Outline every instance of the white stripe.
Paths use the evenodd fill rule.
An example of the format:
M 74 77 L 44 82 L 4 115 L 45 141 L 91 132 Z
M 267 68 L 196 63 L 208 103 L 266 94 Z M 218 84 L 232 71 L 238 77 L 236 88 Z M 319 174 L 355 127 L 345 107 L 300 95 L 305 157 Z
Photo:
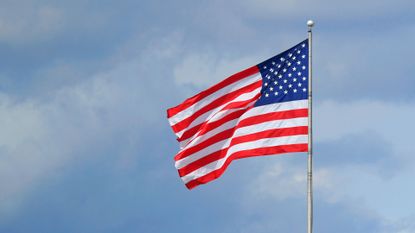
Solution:
M 234 99 L 219 106 L 201 115 L 191 122 L 191 124 L 181 131 L 175 134 L 180 138 L 188 129 L 189 129 L 204 122 L 208 119 L 213 118 L 213 116 L 219 112 L 225 107 L 229 104 L 241 101 L 245 101 L 251 99 L 257 95 L 261 91 L 261 87 L 258 88 L 250 92 L 244 93 Z
M 233 127 L 238 123 L 239 119 L 235 119 L 230 121 L 229 121 L 214 129 L 209 131 L 206 133 L 202 135 L 198 136 L 191 141 L 186 140 L 187 143 L 188 141 L 188 144 L 183 144 L 185 145 L 179 152 L 185 149 L 195 146 L 204 141 L 221 132 L 229 129 Z
M 266 130 L 292 127 L 303 126 L 307 126 L 308 124 L 308 118 L 306 117 L 298 117 L 300 118 L 283 119 L 279 120 L 269 121 L 257 124 L 247 126 L 238 128 L 237 129 L 234 134 L 234 137 L 236 137 L 254 133 L 261 132 Z
M 241 116 L 241 120 L 253 116 L 269 113 L 299 109 L 304 109 L 308 108 L 308 101 L 307 99 L 305 100 L 301 100 L 293 101 L 278 103 L 259 106 L 252 108 L 245 113 Z
M 210 118 L 207 122 L 207 123 L 211 123 L 220 120 L 230 114 L 237 111 L 250 108 L 257 100 L 251 100 L 253 101 L 249 103 L 245 106 L 241 108 L 229 109 L 224 110 L 219 112 Z M 193 140 L 200 135 L 200 129 L 199 131 L 189 138 L 179 142 L 180 148 L 180 150 L 187 146 L 188 143 Z M 227 128 L 223 128 L 223 130 L 229 129 Z M 239 122 L 239 119 L 237 119 L 235 120 Z M 214 129 L 215 130 L 219 128 L 220 126 L 219 127 Z M 184 133 L 186 129 L 182 132 L 183 133 Z
M 186 184 L 191 181 L 203 176 L 209 173 L 222 167 L 225 162 L 227 158 L 222 158 L 222 159 L 215 161 L 192 172 L 182 177 L 181 178 L 185 184 Z
M 190 116 L 195 112 L 214 101 L 215 100 L 231 92 L 239 89 L 256 82 L 262 79 L 260 73 L 256 73 L 254 74 L 249 76 L 229 85 L 222 88 L 213 93 L 178 113 L 168 119 L 170 123 L 171 127 L 172 126 L 186 118 Z
M 188 156 L 179 160 L 175 162 L 175 167 L 178 169 L 182 168 L 187 165 L 206 156 L 212 153 L 228 147 L 230 143 L 231 139 L 232 138 L 228 138 L 223 140 L 206 147 L 199 151 L 194 153 L 190 156 Z
M 240 151 L 253 149 L 265 147 L 270 147 L 274 146 L 287 145 L 303 143 L 307 143 L 308 141 L 308 135 L 294 135 L 292 136 L 287 136 L 271 138 L 265 138 L 254 141 L 251 141 L 243 143 L 238 144 L 231 146 L 227 153 L 226 157 L 228 157 L 236 152 Z
M 232 147 L 228 150 L 228 154 L 223 158 L 219 160 L 213 162 L 194 171 L 190 173 L 185 176 L 181 177 L 181 178 L 185 184 L 192 180 L 196 179 L 205 175 L 222 167 L 226 161 L 226 159 L 234 153 L 240 151 L 259 148 L 266 146 L 267 147 L 285 145 L 304 143 L 308 142 L 308 135 L 297 135 L 295 136 L 290 136 L 274 138 L 270 138 L 262 139 L 245 143 L 238 144 Z

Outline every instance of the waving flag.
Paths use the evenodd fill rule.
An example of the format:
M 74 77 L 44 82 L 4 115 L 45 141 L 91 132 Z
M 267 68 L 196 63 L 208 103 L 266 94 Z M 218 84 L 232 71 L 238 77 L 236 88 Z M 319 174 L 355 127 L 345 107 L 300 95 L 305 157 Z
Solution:
M 168 120 L 180 144 L 180 150 L 174 158 L 180 177 L 189 189 L 211 181 L 221 176 L 228 166 L 233 160 L 247 157 L 272 155 L 291 152 L 308 152 L 308 39 L 291 48 L 259 64 L 244 70 L 229 77 L 215 85 L 188 99 L 179 105 L 167 110 Z

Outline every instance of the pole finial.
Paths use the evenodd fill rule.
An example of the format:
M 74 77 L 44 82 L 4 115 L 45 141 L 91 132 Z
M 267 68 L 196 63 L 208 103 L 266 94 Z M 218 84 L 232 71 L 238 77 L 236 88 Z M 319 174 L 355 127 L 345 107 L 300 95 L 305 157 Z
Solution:
M 312 20 L 308 20 L 307 22 L 307 26 L 310 28 L 314 26 L 314 21 Z

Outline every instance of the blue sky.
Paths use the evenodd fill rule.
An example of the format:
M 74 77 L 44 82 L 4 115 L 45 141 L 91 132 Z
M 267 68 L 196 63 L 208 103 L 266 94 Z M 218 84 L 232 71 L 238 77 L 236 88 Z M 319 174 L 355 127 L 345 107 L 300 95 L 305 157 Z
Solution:
M 415 79 L 412 73 L 415 35 L 415 4 L 405 0 L 389 1 L 271 1 L 267 0 L 193 1 L 90 1 L 4 0 L 0 5 L 0 233 L 41 232 L 216 232 L 220 233 L 237 232 L 304 232 L 306 228 L 306 155 L 297 154 L 241 160 L 233 163 L 219 180 L 189 191 L 182 184 L 174 167 L 173 157 L 179 148 L 167 122 L 165 110 L 231 74 L 264 60 L 306 38 L 306 20 L 312 18 L 316 23 L 314 34 L 315 157 L 314 162 L 315 232 L 339 232 L 414 233 L 415 229 L 414 179 L 415 151 L 412 134 L 415 130 Z

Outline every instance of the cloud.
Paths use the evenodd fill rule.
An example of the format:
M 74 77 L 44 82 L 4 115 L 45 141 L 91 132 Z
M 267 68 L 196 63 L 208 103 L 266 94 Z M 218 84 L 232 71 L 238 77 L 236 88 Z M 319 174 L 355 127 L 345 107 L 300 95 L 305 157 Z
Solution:
M 389 221 L 389 222 L 385 224 L 385 230 L 381 232 L 387 233 L 388 232 L 406 233 L 410 233 L 415 232 L 415 226 L 414 222 L 415 218 L 414 216 L 411 216 L 404 218 L 394 222 Z
M 26 43 L 40 40 L 52 37 L 55 34 L 62 32 L 62 28 L 64 21 L 64 17 L 63 13 L 60 9 L 50 5 L 37 5 L 30 1 L 24 1 L 24 3 L 19 3 L 7 5 L 7 7 L 2 7 L 0 11 L 0 41 L 12 44 Z
M 156 38 L 153 34 L 155 30 L 143 30 L 143 25 L 149 26 L 148 22 L 157 22 L 144 16 L 145 8 L 140 8 L 141 4 L 134 1 L 127 1 L 117 4 L 105 4 L 100 1 L 64 1 L 66 2 L 25 0 L 23 1 L 1 1 L 0 6 L 0 53 L 3 59 L 0 65 L 0 80 L 2 84 L 1 90 L 7 94 L 22 98 L 29 98 L 53 91 L 67 85 L 73 85 L 98 73 L 112 68 L 116 61 L 111 60 L 119 48 L 128 43 L 133 39 L 140 40 L 135 45 L 135 50 L 142 49 L 147 45 L 149 40 Z
M 265 165 L 262 172 L 254 178 L 249 180 L 249 184 L 246 188 L 242 199 L 237 222 L 243 223 L 240 227 L 240 232 L 269 232 L 273 231 L 290 232 L 303 232 L 306 226 L 306 157 L 301 155 L 293 155 L 301 158 L 297 159 L 279 158 Z M 378 214 L 368 202 L 360 196 L 352 196 L 350 190 L 340 184 L 350 184 L 350 180 L 343 175 L 351 170 L 344 171 L 330 167 L 320 167 L 314 170 L 314 230 L 321 232 L 378 232 L 383 226 L 384 218 Z
M 317 160 L 316 163 L 319 167 L 331 166 L 335 167 L 360 166 L 368 172 L 372 172 L 383 178 L 389 179 L 401 171 L 406 167 L 405 162 L 405 158 L 399 157 L 394 150 L 393 144 L 384 140 L 379 134 L 370 131 L 357 134 L 346 135 L 339 139 L 316 143 L 314 152 Z
M 359 99 L 393 101 L 414 101 L 413 88 L 414 81 L 407 75 L 410 68 L 409 62 L 412 55 L 407 48 L 407 44 L 410 44 L 414 38 L 415 32 L 413 25 L 400 24 L 387 30 L 380 30 L 368 25 L 366 31 L 361 33 L 349 31 L 332 32 L 328 30 L 316 33 L 316 37 L 314 41 L 314 80 L 316 89 L 315 94 L 317 98 L 332 99 L 347 101 Z M 395 35 L 400 35 L 399 44 Z M 373 37 L 374 32 L 377 36 Z
M 112 8 L 105 4 L 101 4 L 101 9 L 91 7 L 97 1 L 91 1 L 87 2 L 83 1 L 60 2 L 44 0 L 45 1 L 24 0 L 19 2 L 11 1 L 3 1 L 0 5 L 0 41 L 14 48 L 24 47 L 29 48 L 35 46 L 42 46 L 44 42 L 50 42 L 49 46 L 59 42 L 67 43 L 80 41 L 89 39 L 92 33 L 96 33 L 93 38 L 99 38 L 105 30 L 118 31 L 113 28 L 114 24 L 121 20 L 117 18 L 118 14 L 108 11 Z M 109 33 L 105 33 L 108 37 L 115 38 Z M 107 37 L 102 37 L 101 40 L 105 41 Z M 122 8 L 124 5 L 115 6 Z M 129 26 L 126 22 L 125 26 Z M 78 42 L 78 46 L 81 46 Z M 94 42 L 99 43 L 99 41 Z
M 170 46 L 160 41 L 157 43 L 149 45 L 145 53 L 141 53 L 126 60 L 121 61 L 105 72 L 99 72 L 88 78 L 73 85 L 64 86 L 45 96 L 23 100 L 17 99 L 10 95 L 4 94 L 0 95 L 0 125 L 2 129 L 0 133 L 0 150 L 2 155 L 0 159 L 0 184 L 3 188 L 0 197 L 0 215 L 4 217 L 13 217 L 25 200 L 38 185 L 51 177 L 58 176 L 75 162 L 84 160 L 90 156 L 99 156 L 107 151 L 112 151 L 112 156 L 119 158 L 119 163 L 113 166 L 127 166 L 136 162 L 140 155 L 134 154 L 143 144 L 146 136 L 150 135 L 147 131 L 158 131 L 160 127 L 153 128 L 165 119 L 165 104 L 163 100 L 174 96 L 169 87 L 172 81 L 167 80 L 160 76 L 156 78 L 151 76 L 155 65 L 163 61 L 175 53 L 164 53 Z M 150 57 L 152 61 L 150 67 L 146 62 Z
M 294 165 L 283 161 L 280 161 L 264 168 L 262 173 L 256 179 L 252 180 L 251 189 L 252 195 L 258 198 L 270 198 L 279 201 L 283 201 L 288 199 L 299 198 L 305 195 L 305 189 L 307 182 L 305 174 L 305 167 L 298 164 Z M 320 191 L 325 190 L 329 193 L 335 184 L 331 177 L 333 177 L 329 170 L 323 168 L 316 171 L 314 175 L 315 179 L 314 187 Z
M 353 135 L 368 131 L 378 135 L 393 146 L 393 150 L 400 153 L 406 150 L 410 149 L 411 139 L 412 125 L 408 124 L 415 115 L 412 103 L 402 102 L 387 102 L 378 100 L 374 101 L 365 100 L 348 102 L 344 102 L 330 100 L 326 101 L 318 102 L 314 105 L 315 135 L 316 143 L 320 142 L 340 139 L 346 135 Z
M 314 202 L 314 226 L 316 231 L 323 232 L 381 232 L 386 229 L 384 212 L 373 206 L 373 195 L 378 192 L 364 188 L 370 183 L 372 187 L 379 185 L 379 178 L 366 169 L 372 165 L 362 165 L 355 161 L 354 165 L 344 166 L 341 162 L 337 165 L 329 164 L 323 165 L 319 163 L 321 154 L 315 154 L 315 162 L 313 178 Z M 302 154 L 297 154 L 292 157 L 287 155 L 266 163 L 259 173 L 250 179 L 243 196 L 240 213 L 239 222 L 246 222 L 241 228 L 253 232 L 285 231 L 300 232 L 305 228 L 306 204 L 306 172 L 307 168 L 306 157 Z

